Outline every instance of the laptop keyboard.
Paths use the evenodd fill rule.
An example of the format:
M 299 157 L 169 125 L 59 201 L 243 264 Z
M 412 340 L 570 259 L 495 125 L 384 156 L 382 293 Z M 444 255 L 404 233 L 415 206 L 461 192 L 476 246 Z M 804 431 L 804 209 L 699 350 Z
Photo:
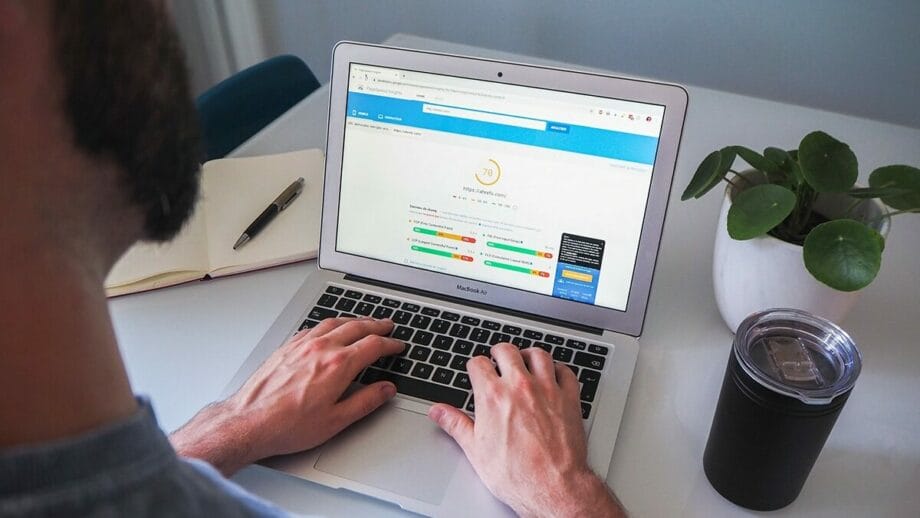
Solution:
M 445 310 L 391 297 L 386 297 L 353 289 L 329 285 L 298 329 L 312 328 L 325 318 L 367 316 L 393 319 L 395 326 L 390 336 L 406 342 L 406 349 L 400 354 L 381 358 L 362 372 L 357 379 L 363 385 L 385 380 L 393 382 L 401 394 L 433 402 L 445 403 L 470 412 L 475 410 L 471 384 L 465 366 L 469 359 L 478 355 L 490 356 L 491 346 L 501 342 L 509 342 L 521 349 L 539 347 L 550 353 L 554 360 L 571 368 L 580 382 L 581 413 L 584 420 L 590 417 L 609 347 L 574 338 L 548 333 L 537 329 L 502 323 L 469 314 Z

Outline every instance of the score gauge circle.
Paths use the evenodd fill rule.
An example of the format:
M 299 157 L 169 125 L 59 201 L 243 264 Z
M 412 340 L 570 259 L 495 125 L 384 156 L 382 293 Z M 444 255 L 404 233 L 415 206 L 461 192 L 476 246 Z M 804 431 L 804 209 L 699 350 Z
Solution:
M 480 171 L 476 172 L 474 176 L 479 183 L 485 186 L 491 186 L 495 184 L 500 180 L 502 173 L 501 167 L 499 163 L 493 159 L 488 159 L 488 165 L 482 167 Z

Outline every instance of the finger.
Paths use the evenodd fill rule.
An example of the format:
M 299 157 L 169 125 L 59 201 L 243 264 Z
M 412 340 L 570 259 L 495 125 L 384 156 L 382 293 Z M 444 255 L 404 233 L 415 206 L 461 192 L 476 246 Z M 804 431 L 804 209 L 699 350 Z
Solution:
M 381 357 L 396 354 L 403 351 L 407 346 L 406 342 L 392 338 L 384 337 L 377 335 L 369 335 L 359 340 L 348 349 L 351 353 L 354 365 L 359 370 L 369 365 Z
M 339 344 L 342 346 L 348 346 L 369 335 L 375 335 L 386 336 L 392 331 L 393 323 L 391 320 L 359 319 L 348 322 L 325 334 L 323 337 L 331 342 Z
M 501 377 L 527 376 L 528 373 L 520 353 L 514 345 L 507 343 L 501 343 L 492 347 L 491 354 L 501 372 Z
M 337 404 L 339 429 L 343 429 L 374 411 L 396 394 L 396 386 L 389 382 L 377 382 L 361 388 Z
M 355 319 L 352 318 L 345 318 L 340 317 L 336 318 L 328 318 L 323 320 L 311 329 L 306 330 L 310 338 L 321 336 Z
M 556 384 L 556 374 L 552 358 L 547 352 L 539 348 L 530 348 L 521 351 L 521 355 L 525 364 L 532 375 L 542 381 L 546 381 Z
M 555 377 L 564 394 L 571 398 L 578 400 L 579 398 L 579 384 L 576 376 L 572 370 L 566 365 L 559 363 L 555 363 Z
M 497 380 L 498 376 L 492 363 L 487 356 L 475 356 L 467 362 L 467 370 L 470 380 L 474 392 L 481 389 L 488 390 L 488 387 Z
M 473 443 L 473 428 L 474 424 L 471 418 L 456 408 L 446 404 L 440 403 L 434 405 L 429 409 L 428 416 L 433 421 L 445 432 L 453 438 L 468 456 Z

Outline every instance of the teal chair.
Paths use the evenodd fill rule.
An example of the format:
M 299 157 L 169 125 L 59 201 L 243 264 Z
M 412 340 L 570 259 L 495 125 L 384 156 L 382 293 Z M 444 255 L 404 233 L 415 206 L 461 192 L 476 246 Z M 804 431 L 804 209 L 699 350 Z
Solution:
M 221 158 L 241 144 L 319 87 L 319 83 L 306 64 L 296 56 L 283 55 L 272 58 L 241 71 L 222 81 L 199 96 L 196 102 L 202 130 L 205 160 Z

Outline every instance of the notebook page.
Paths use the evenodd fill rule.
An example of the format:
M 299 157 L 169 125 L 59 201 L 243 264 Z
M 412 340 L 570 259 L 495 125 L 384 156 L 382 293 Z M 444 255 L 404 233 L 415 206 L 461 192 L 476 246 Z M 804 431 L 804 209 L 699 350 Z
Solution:
M 271 266 L 316 257 L 318 249 L 323 182 L 324 157 L 321 150 L 314 149 L 264 156 L 215 160 L 204 165 L 203 186 L 208 198 L 206 219 L 212 275 L 217 276 Z M 247 227 L 283 190 L 299 177 L 305 178 L 304 189 L 300 196 L 255 237 L 236 251 L 231 247 Z

